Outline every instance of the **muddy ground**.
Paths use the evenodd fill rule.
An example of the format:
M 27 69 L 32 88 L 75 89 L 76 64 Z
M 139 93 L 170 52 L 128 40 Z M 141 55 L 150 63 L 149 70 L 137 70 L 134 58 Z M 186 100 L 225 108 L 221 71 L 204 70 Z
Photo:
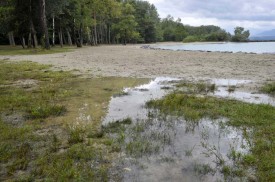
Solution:
M 258 55 L 254 54 L 234 53 L 197 52 L 187 51 L 152 50 L 148 49 L 141 49 L 141 45 L 126 45 L 128 46 L 113 45 L 109 46 L 104 45 L 96 47 L 86 47 L 69 52 L 47 55 L 5 56 L 0 56 L 0 59 L 21 60 L 28 60 L 44 64 L 52 64 L 56 70 L 73 70 L 78 74 L 83 74 L 89 76 L 110 76 L 133 77 L 139 77 L 152 78 L 160 76 L 181 77 L 189 80 L 213 78 L 236 79 L 240 79 L 251 80 L 260 83 L 267 80 L 271 80 L 275 78 L 275 55 L 267 54 Z

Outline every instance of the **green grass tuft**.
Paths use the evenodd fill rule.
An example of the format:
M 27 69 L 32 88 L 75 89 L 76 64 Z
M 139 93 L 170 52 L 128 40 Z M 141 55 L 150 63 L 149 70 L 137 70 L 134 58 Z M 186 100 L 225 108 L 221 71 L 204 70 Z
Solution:
M 275 95 L 275 82 L 271 83 L 269 83 L 265 85 L 261 88 L 261 91 L 268 94 Z
M 74 48 L 72 47 L 62 47 L 64 48 L 58 47 L 53 47 L 49 50 L 44 49 L 40 48 L 35 48 L 37 49 L 31 48 L 24 49 L 20 46 L 14 46 L 16 47 L 8 46 L 0 46 L 0 55 L 32 55 L 49 54 L 59 53 L 68 52 L 74 50 Z

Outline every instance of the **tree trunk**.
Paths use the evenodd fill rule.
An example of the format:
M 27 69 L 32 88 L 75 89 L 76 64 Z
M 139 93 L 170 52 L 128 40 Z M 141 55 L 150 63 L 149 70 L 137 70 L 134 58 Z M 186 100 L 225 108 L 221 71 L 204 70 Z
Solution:
M 45 0 L 39 0 L 40 2 L 40 15 L 42 30 L 42 37 L 44 38 L 45 42 L 45 48 L 49 50 L 50 48 L 49 38 L 48 31 L 47 22 L 45 8 Z
M 86 27 L 87 31 L 88 43 L 90 45 L 92 45 L 91 34 L 88 26 Z
M 126 45 L 126 40 L 127 32 L 126 31 L 128 30 L 125 30 L 124 41 L 124 45 Z
M 68 45 L 68 42 L 65 35 L 65 32 L 62 31 L 62 35 L 63 41 L 65 45 Z
M 14 35 L 13 37 L 13 32 L 9 32 L 8 34 L 10 46 L 15 46 Z
M 94 21 L 95 19 L 94 31 L 95 45 L 99 44 L 98 43 L 97 36 L 97 28 L 96 23 L 97 25 L 96 20 L 96 13 L 94 13 Z
M 108 31 L 108 43 L 111 44 L 111 29 L 109 24 Z
M 106 24 L 105 27 L 105 43 L 108 44 L 108 28 Z
M 13 32 L 11 32 L 11 36 L 12 46 L 13 46 L 17 45 L 15 43 L 14 36 Z
M 79 35 L 80 45 L 82 48 L 83 44 L 83 24 L 82 23 L 80 24 Z
M 100 30 L 99 36 L 101 45 L 103 42 L 103 33 L 102 22 L 102 18 L 100 18 L 100 23 L 99 28 L 100 29 L 99 32 Z
M 93 27 L 91 27 L 91 32 L 90 32 L 92 44 L 94 46 L 95 45 L 95 41 L 94 34 Z
M 61 27 L 59 33 L 58 31 L 59 38 L 59 42 L 61 47 L 63 47 L 63 35 Z
M 102 25 L 100 21 L 99 28 L 98 37 L 99 39 L 99 43 L 102 44 Z
M 25 38 L 23 37 L 21 39 L 21 43 L 24 50 L 26 47 Z
M 32 48 L 32 35 L 30 31 L 28 38 L 28 48 Z
M 33 21 L 31 17 L 30 19 L 30 31 L 29 38 L 28 47 L 32 47 L 37 48 L 38 44 L 38 42 L 35 29 L 34 28 Z M 32 44 L 32 46 L 29 45 Z
M 53 28 L 52 41 L 52 45 L 55 46 L 55 17 L 53 14 L 53 18 L 52 22 Z
M 12 42 L 10 34 L 10 31 L 8 34 L 9 42 L 10 46 L 12 46 Z
M 33 35 L 33 38 L 34 48 L 37 48 L 38 46 L 38 42 L 37 37 L 35 32 Z
M 95 41 L 93 32 L 91 33 L 92 45 L 95 46 Z
M 70 33 L 68 29 L 66 29 L 68 40 L 68 45 L 71 46 L 72 46 L 72 41 Z
M 32 17 L 31 19 L 32 15 L 32 0 L 30 0 L 29 3 L 30 7 L 29 5 L 29 18 L 30 16 L 29 23 L 29 29 L 30 27 L 28 38 L 28 48 L 32 48 L 33 47 L 32 40 L 32 23 L 33 25 L 32 21 Z
M 74 44 L 77 44 L 76 31 L 75 24 L 75 20 L 74 18 L 73 30 L 73 34 Z

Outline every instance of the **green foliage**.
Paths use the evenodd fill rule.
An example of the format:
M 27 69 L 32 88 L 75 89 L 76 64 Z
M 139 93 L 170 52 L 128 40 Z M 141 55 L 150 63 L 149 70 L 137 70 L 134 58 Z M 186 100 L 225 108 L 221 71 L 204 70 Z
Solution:
M 109 181 L 109 176 L 108 172 L 110 167 L 112 157 L 119 151 L 119 147 L 109 138 L 103 135 L 102 131 L 100 130 L 101 120 L 105 113 L 107 104 L 112 95 L 120 90 L 124 87 L 133 87 L 146 81 L 130 78 L 99 78 L 86 80 L 76 77 L 69 72 L 48 70 L 52 66 L 46 65 L 41 65 L 27 61 L 23 62 L 0 61 L 0 152 L 0 160 L 1 166 L 0 181 L 34 181 L 38 179 L 42 181 Z M 78 115 L 79 109 L 85 102 L 89 102 L 89 109 L 93 114 L 93 119 L 90 126 L 86 123 L 75 121 L 74 110 Z M 62 117 L 55 117 L 63 112 L 64 106 L 71 106 L 69 111 Z M 24 80 L 35 81 L 27 87 L 21 84 Z M 127 124 L 131 123 L 131 119 L 127 118 L 123 123 Z M 33 110 L 33 117 L 29 116 Z M 12 122 L 15 120 L 20 120 L 17 122 Z M 10 119 L 9 116 L 15 116 Z M 103 107 L 96 107 L 99 105 Z
M 23 112 L 25 117 L 33 119 L 43 119 L 52 116 L 58 116 L 62 114 L 66 111 L 65 107 L 61 105 L 55 104 L 57 97 L 63 97 L 67 94 L 62 90 L 57 89 L 57 87 L 64 84 L 62 82 L 70 77 L 70 74 L 65 72 L 64 73 L 58 72 L 46 71 L 42 72 L 50 67 L 29 62 L 9 63 L 2 61 L 0 63 L 0 83 L 8 86 L 1 87 L 0 100 L 0 111 L 8 112 L 15 109 L 19 109 Z M 20 84 L 25 80 L 33 80 L 33 85 L 29 85 L 27 88 L 36 87 L 36 82 L 50 80 L 53 82 L 45 84 L 40 83 L 41 88 L 26 92 L 24 86 Z M 7 85 L 11 85 L 15 84 L 15 88 Z
M 244 42 L 248 41 L 248 39 L 250 35 L 250 34 L 249 30 L 247 30 L 245 31 L 243 27 L 236 27 L 234 33 L 236 34 L 232 37 L 232 41 L 235 42 Z
M 146 1 L 132 0 L 127 1 L 107 0 L 46 0 L 46 16 L 48 24 L 51 42 L 57 42 L 61 43 L 60 37 L 58 37 L 59 33 L 66 33 L 62 35 L 66 44 L 71 39 L 72 43 L 80 47 L 85 43 L 92 45 L 104 43 L 149 43 L 159 41 L 183 41 L 187 42 L 200 41 L 230 41 L 231 35 L 219 27 L 211 25 L 195 27 L 183 24 L 179 18 L 175 20 L 171 15 L 161 20 L 159 17 L 158 12 L 155 6 Z M 28 40 L 30 32 L 33 36 L 37 36 L 39 41 L 44 39 L 40 24 L 40 7 L 38 1 L 27 1 L 27 2 L 11 0 L 3 0 L 0 9 L 0 23 L 5 26 L 0 26 L 0 40 L 3 39 L 3 42 L 7 42 L 7 32 L 13 32 L 16 39 L 16 43 L 20 42 L 23 46 L 23 40 L 24 38 L 29 47 L 33 47 L 33 40 Z M 244 31 L 237 26 L 235 33 L 236 33 L 232 40 L 235 41 L 246 41 L 249 36 L 249 31 Z M 40 41 L 41 45 L 45 42 Z
M 49 54 L 53 54 L 58 53 L 69 52 L 75 50 L 72 48 L 67 46 L 62 48 L 58 47 L 54 47 L 50 49 L 52 50 L 41 49 L 43 48 L 29 49 L 22 49 L 22 47 L 17 46 L 13 47 L 9 46 L 0 46 L 0 55 L 32 55 Z
M 123 5 L 122 10 L 122 16 L 121 16 L 119 21 L 118 24 L 114 24 L 113 26 L 114 32 L 115 30 L 118 34 L 115 36 L 120 39 L 124 42 L 125 45 L 128 42 L 134 42 L 138 40 L 139 40 L 140 36 L 138 32 L 136 30 L 137 25 L 138 25 L 133 14 L 135 11 L 135 10 L 131 4 L 127 3 Z
M 86 128 L 82 125 L 78 124 L 75 124 L 68 126 L 69 137 L 68 141 L 70 144 L 74 144 L 83 142 L 85 138 L 86 134 Z
M 220 30 L 216 32 L 214 32 L 205 36 L 205 41 L 212 41 L 214 42 L 217 41 L 215 42 L 220 41 L 229 41 L 231 39 L 231 35 L 225 31 L 224 30 Z
M 145 43 L 156 42 L 157 38 L 157 25 L 159 22 L 159 16 L 155 6 L 146 1 L 132 1 L 130 2 L 135 9 L 134 15 L 137 23 L 138 23 L 137 30 L 142 38 L 141 40 L 145 42 Z
M 275 82 L 271 83 L 269 83 L 264 85 L 261 89 L 261 91 L 268 94 L 275 95 Z
M 183 42 L 187 43 L 192 42 L 196 42 L 200 41 L 200 38 L 196 36 L 186 36 L 188 37 L 184 38 Z
M 44 119 L 50 116 L 60 116 L 64 113 L 66 112 L 66 108 L 63 106 L 55 105 L 45 104 L 41 104 L 43 105 L 34 106 L 28 111 L 29 115 L 26 117 L 33 119 Z

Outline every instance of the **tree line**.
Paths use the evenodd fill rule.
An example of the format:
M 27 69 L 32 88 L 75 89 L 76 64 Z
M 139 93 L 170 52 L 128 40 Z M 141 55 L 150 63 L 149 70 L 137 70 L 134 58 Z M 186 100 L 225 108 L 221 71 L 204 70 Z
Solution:
M 139 0 L 0 0 L 0 39 L 1 43 L 8 43 L 11 45 L 20 44 L 24 48 L 36 48 L 40 45 L 47 49 L 58 44 L 61 46 L 66 45 L 81 47 L 85 45 L 112 44 L 143 43 L 148 43 L 160 41 L 183 41 L 187 42 L 198 41 L 226 41 L 230 40 L 237 41 L 245 41 L 249 36 L 249 32 L 240 27 L 235 28 L 235 34 L 233 37 L 227 32 L 219 27 L 213 25 L 196 27 L 185 25 L 179 19 L 175 20 L 170 14 L 165 19 L 160 19 L 156 7 L 148 2 Z

